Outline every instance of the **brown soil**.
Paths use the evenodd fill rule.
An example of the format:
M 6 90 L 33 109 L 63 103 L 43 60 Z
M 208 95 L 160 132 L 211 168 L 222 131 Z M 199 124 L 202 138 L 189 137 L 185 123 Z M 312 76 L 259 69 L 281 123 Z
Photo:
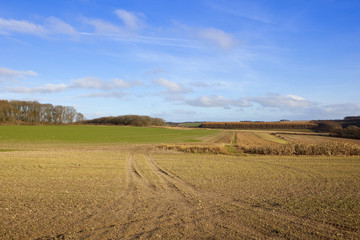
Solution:
M 300 217 L 284 210 L 278 209 L 276 205 L 270 207 L 259 204 L 255 204 L 246 200 L 246 196 L 242 197 L 229 191 L 214 191 L 199 187 L 181 177 L 178 173 L 167 170 L 158 163 L 150 147 L 135 147 L 127 154 L 124 171 L 120 172 L 119 183 L 123 182 L 118 191 L 114 192 L 112 198 L 75 212 L 64 216 L 59 212 L 51 212 L 51 209 L 46 209 L 47 216 L 38 214 L 34 219 L 28 218 L 29 215 L 23 215 L 21 221 L 11 221 L 9 213 L 2 215 L 0 237 L 2 239 L 280 239 L 302 238 L 307 239 L 316 239 L 357 238 L 358 229 L 352 229 L 348 227 L 306 217 Z M 61 211 L 67 210 L 60 207 Z

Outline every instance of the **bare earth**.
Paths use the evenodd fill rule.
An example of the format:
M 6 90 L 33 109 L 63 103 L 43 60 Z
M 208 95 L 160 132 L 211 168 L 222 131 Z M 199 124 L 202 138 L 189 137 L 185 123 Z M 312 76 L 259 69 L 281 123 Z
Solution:
M 359 226 L 360 158 L 325 158 L 253 157 L 198 154 L 187 154 L 172 152 L 158 152 L 150 145 L 138 146 L 42 146 L 42 150 L 35 146 L 26 146 L 26 150 L 4 152 L 0 153 L 0 189 L 2 193 L 0 200 L 0 239 L 343 239 L 359 239 L 360 230 Z

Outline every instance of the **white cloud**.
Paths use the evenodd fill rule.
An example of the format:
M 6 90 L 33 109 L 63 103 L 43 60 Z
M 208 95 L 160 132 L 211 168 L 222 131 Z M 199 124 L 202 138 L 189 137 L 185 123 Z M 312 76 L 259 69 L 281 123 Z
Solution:
M 96 93 L 92 93 L 84 95 L 78 96 L 80 98 L 113 98 L 122 99 L 125 95 L 126 97 L 126 93 L 120 92 L 98 92 Z
M 31 88 L 27 87 L 21 87 L 21 86 L 9 88 L 10 91 L 16 93 L 30 94 L 35 93 L 51 93 L 60 92 L 65 90 L 69 88 L 69 86 L 65 84 L 53 85 L 55 84 L 46 84 L 46 85 L 38 87 Z
M 94 33 L 100 35 L 112 35 L 126 37 L 132 36 L 134 32 L 132 31 L 138 30 L 145 26 L 145 24 L 142 18 L 145 18 L 145 15 L 141 13 L 134 13 L 121 9 L 119 9 L 114 12 L 123 22 L 125 26 L 119 26 L 110 22 L 100 19 L 93 19 L 83 18 L 83 21 L 87 24 L 91 25 L 95 28 Z M 86 33 L 90 35 L 92 33 Z
M 302 119 L 342 119 L 346 116 L 359 116 L 360 114 L 360 104 L 358 103 L 347 103 L 343 104 L 333 104 L 319 105 L 306 108 L 299 112 Z
M 202 96 L 198 98 L 185 101 L 190 105 L 204 107 L 228 107 L 231 103 L 231 101 L 230 100 L 225 98 L 222 96 L 216 96 L 212 95 L 214 96 Z
M 295 95 L 288 95 L 270 94 L 266 96 L 254 97 L 244 97 L 236 99 L 223 97 L 224 96 L 211 95 L 213 96 L 203 96 L 193 99 L 188 99 L 184 102 L 189 105 L 203 107 L 225 107 L 223 108 L 238 107 L 243 108 L 252 106 L 252 103 L 256 103 L 264 107 L 277 108 L 283 110 L 291 110 L 306 109 L 315 106 L 316 104 L 299 96 Z
M 93 26 L 95 29 L 95 34 L 103 35 L 121 34 L 123 33 L 123 30 L 119 27 L 109 22 L 99 19 L 87 19 L 83 20 L 88 24 Z
M 154 80 L 155 83 L 166 88 L 170 93 L 181 93 L 190 92 L 191 90 L 180 84 L 173 81 L 170 81 L 164 78 L 160 79 L 158 79 Z
M 296 95 L 285 95 L 285 96 L 277 94 L 269 94 L 266 96 L 250 98 L 249 99 L 249 100 L 257 103 L 264 107 L 281 108 L 292 108 L 305 107 L 309 107 L 315 105 L 315 103 L 314 103 Z
M 6 68 L 0 67 L 0 81 L 2 80 L 6 80 L 19 78 L 23 78 L 29 76 L 36 76 L 39 75 L 35 72 L 31 70 L 23 71 L 19 70 L 15 70 Z
M 36 24 L 23 20 L 15 20 L 11 19 L 7 20 L 7 19 L 0 18 L 0 33 L 9 34 L 7 33 L 14 32 L 30 34 L 39 35 L 44 35 L 48 33 L 47 29 L 45 28 L 41 25 Z
M 78 32 L 69 24 L 55 17 L 48 17 L 44 22 L 44 24 L 36 24 L 25 20 L 21 20 L 7 19 L 0 18 L 0 33 L 7 34 L 14 32 L 17 33 L 30 34 L 34 35 L 43 36 L 51 34 L 62 34 L 76 36 L 78 35 Z
M 213 28 L 208 28 L 199 31 L 199 36 L 202 38 L 212 42 L 224 49 L 230 49 L 236 45 L 236 40 L 229 34 L 221 30 Z
M 52 84 L 47 84 L 43 86 L 33 87 L 26 87 L 18 86 L 10 88 L 6 88 L 9 90 L 16 93 L 23 93 L 27 94 L 32 93 L 50 93 L 59 92 L 71 89 L 91 89 L 102 90 L 104 91 L 117 89 L 128 88 L 139 85 L 141 85 L 141 81 L 126 81 L 119 79 L 112 79 L 108 81 L 104 81 L 96 77 L 85 77 L 76 80 L 68 84 L 64 84 L 64 83 L 56 85 Z M 102 94 L 104 98 L 106 95 L 111 96 L 111 93 L 102 93 L 100 94 L 96 94 L 93 96 L 99 96 Z M 116 92 L 116 96 L 120 96 Z M 112 96 L 115 96 L 113 93 Z
M 123 9 L 119 9 L 115 11 L 115 13 L 124 23 L 126 27 L 133 30 L 137 30 L 142 28 L 145 24 L 142 18 L 145 18 L 145 15 L 142 13 L 135 13 L 127 11 Z
M 101 79 L 94 77 L 85 77 L 76 80 L 70 85 L 69 86 L 73 88 L 80 88 L 97 89 L 104 89 L 105 87 L 105 83 Z
M 328 114 L 332 114 L 334 113 L 344 115 L 360 115 L 360 104 L 358 103 L 349 103 L 347 104 L 341 104 L 325 105 L 321 107 L 318 108 L 322 109 L 319 111 L 321 111 Z
M 143 84 L 139 81 L 125 81 L 121 79 L 115 78 L 110 80 L 106 82 L 96 77 L 85 77 L 76 80 L 69 86 L 72 88 L 82 88 L 108 90 L 122 88 L 127 88 L 139 85 Z
M 193 106 L 204 107 L 221 107 L 228 108 L 233 106 L 238 107 L 250 107 L 251 105 L 247 100 L 243 99 L 236 99 L 226 98 L 222 96 L 219 96 L 213 95 L 211 96 L 202 96 L 198 98 L 185 100 L 186 103 Z
M 125 81 L 121 79 L 115 78 L 109 80 L 110 84 L 109 84 L 111 88 L 130 88 L 130 87 L 142 85 L 142 82 L 140 81 Z
M 47 19 L 47 25 L 48 31 L 53 32 L 51 33 L 56 33 L 68 35 L 77 36 L 79 35 L 77 31 L 69 24 L 65 22 L 60 19 L 54 17 L 50 17 L 48 18 Z

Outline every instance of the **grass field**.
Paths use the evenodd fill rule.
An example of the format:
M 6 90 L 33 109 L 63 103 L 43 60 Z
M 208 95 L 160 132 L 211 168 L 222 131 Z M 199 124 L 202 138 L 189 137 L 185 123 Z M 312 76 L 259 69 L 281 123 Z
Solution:
M 1 127 L 0 154 L 0 239 L 360 239 L 360 157 L 294 156 L 225 155 L 217 154 L 194 154 L 160 150 L 156 150 L 157 144 L 168 140 L 174 142 L 204 140 L 201 144 L 229 144 L 239 141 L 256 142 L 282 145 L 266 135 L 251 133 L 208 131 L 192 132 L 187 130 L 132 128 L 76 126 L 70 128 L 46 127 Z M 126 136 L 118 136 L 113 132 L 137 136 L 126 141 Z M 86 130 L 94 131 L 84 136 L 77 136 Z M 151 133 L 163 132 L 162 136 L 152 136 Z M 139 135 L 142 129 L 144 135 Z M 50 136 L 56 136 L 54 141 Z
M 209 135 L 217 134 L 218 130 L 190 129 L 149 128 L 145 127 L 125 127 L 103 126 L 0 126 L 0 142 L 46 142 L 91 143 L 150 143 L 173 142 L 200 142 L 200 139 Z

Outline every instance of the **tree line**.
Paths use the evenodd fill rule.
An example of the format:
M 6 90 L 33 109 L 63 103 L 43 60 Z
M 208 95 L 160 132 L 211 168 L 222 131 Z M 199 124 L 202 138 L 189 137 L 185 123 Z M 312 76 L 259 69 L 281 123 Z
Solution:
M 70 124 L 75 122 L 84 121 L 84 115 L 76 111 L 74 107 L 48 104 L 42 104 L 36 101 L 21 101 L 13 100 L 15 101 L 0 100 L 0 123 L 5 124 L 30 124 L 34 125 L 39 124 Z
M 327 120 L 317 121 L 318 127 L 317 129 L 321 131 L 329 132 L 331 136 L 348 138 L 359 139 L 360 139 L 360 117 L 355 118 L 354 116 L 352 119 L 346 118 L 343 119 L 345 120 Z
M 308 129 L 317 127 L 317 123 L 307 122 L 299 122 L 284 121 L 280 122 L 205 122 L 200 125 L 200 127 L 205 128 L 214 128 L 235 129 Z
M 90 120 L 82 121 L 82 123 L 86 124 L 107 125 L 116 125 L 135 126 L 164 126 L 166 123 L 163 119 L 159 118 L 153 118 L 148 116 L 132 115 L 120 115 L 122 116 L 112 117 L 103 117 Z

